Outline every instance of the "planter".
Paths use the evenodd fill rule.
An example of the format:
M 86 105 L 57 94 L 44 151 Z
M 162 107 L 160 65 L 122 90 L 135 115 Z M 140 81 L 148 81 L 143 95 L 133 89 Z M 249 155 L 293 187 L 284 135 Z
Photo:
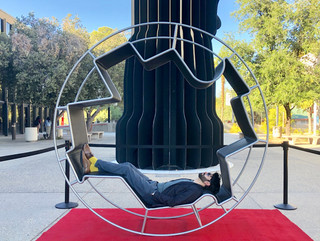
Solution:
M 25 130 L 25 141 L 37 141 L 38 139 L 37 127 L 26 127 Z
M 274 126 L 273 129 L 273 137 L 277 138 L 281 138 L 282 136 L 282 127 L 280 126 Z
M 58 139 L 59 138 L 63 138 L 63 129 L 57 129 L 57 133 L 56 131 L 57 134 Z

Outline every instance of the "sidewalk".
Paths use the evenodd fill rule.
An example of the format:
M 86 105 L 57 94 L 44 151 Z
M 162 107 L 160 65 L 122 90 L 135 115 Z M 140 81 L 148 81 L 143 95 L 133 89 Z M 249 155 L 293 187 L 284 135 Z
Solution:
M 64 201 L 64 180 L 54 152 L 49 152 L 29 157 L 0 162 L 1 173 L 0 178 L 0 240 L 11 241 L 18 241 L 35 240 L 45 231 L 68 212 L 68 210 L 55 209 L 55 205 Z M 320 190 L 319 186 L 320 180 L 320 163 L 319 156 L 289 148 L 289 194 L 288 203 L 298 208 L 292 211 L 280 211 L 297 225 L 314 240 L 320 241 Z M 269 148 L 261 174 L 250 192 L 237 208 L 264 209 L 274 209 L 273 205 L 283 203 L 283 151 L 281 147 Z M 45 140 L 34 142 L 24 142 L 24 135 L 17 135 L 16 141 L 9 137 L 0 136 L 0 156 L 8 155 L 37 150 L 53 146 L 53 141 Z M 113 148 L 93 148 L 95 154 L 109 160 L 115 157 Z M 123 198 L 125 190 L 113 187 L 113 194 L 121 200 L 121 204 L 130 207 L 134 206 L 130 198 Z M 232 172 L 237 174 L 246 155 L 240 154 L 229 159 L 234 165 Z M 105 133 L 102 139 L 92 141 L 92 143 L 110 144 L 114 142 L 114 133 Z M 236 193 L 244 187 L 252 182 L 248 179 L 244 178 L 237 183 Z M 85 187 L 80 187 L 81 195 L 90 197 L 91 191 Z M 79 203 L 79 207 L 84 207 L 71 192 L 69 201 Z M 254 171 L 257 165 L 247 165 L 246 174 Z M 225 139 L 228 143 L 235 138 L 231 135 L 227 135 Z M 258 151 L 252 155 L 258 160 L 262 151 Z M 62 144 L 65 140 L 59 140 L 57 144 Z M 60 148 L 59 153 L 63 154 L 64 150 Z M 105 182 L 105 185 L 112 185 Z

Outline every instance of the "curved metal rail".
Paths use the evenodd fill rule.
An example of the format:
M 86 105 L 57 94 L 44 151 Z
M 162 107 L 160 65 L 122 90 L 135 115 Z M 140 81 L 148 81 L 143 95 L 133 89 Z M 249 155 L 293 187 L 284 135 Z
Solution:
M 102 74 L 95 62 L 98 58 L 94 53 L 94 49 L 105 41 L 118 34 L 124 34 L 129 30 L 134 30 L 143 26 L 158 25 L 169 25 L 175 28 L 175 32 L 174 36 L 165 36 L 151 37 L 128 42 L 116 48 L 128 48 L 130 53 L 129 55 L 122 56 L 121 61 L 128 57 L 134 55 L 140 58 L 140 61 L 144 63 L 146 68 L 154 68 L 158 66 L 154 64 L 158 56 L 154 56 L 148 59 L 143 59 L 139 53 L 135 48 L 135 44 L 154 39 L 168 39 L 172 40 L 172 47 L 159 55 L 175 54 L 175 63 L 180 66 L 180 70 L 186 74 L 188 82 L 197 88 L 206 88 L 218 80 L 223 73 L 226 65 L 225 60 L 213 51 L 200 44 L 190 40 L 176 37 L 178 29 L 182 27 L 191 29 L 211 38 L 214 41 L 218 42 L 232 53 L 227 57 L 231 62 L 231 58 L 235 58 L 242 63 L 254 81 L 253 85 L 248 87 L 250 90 L 258 88 L 266 116 L 267 128 L 268 131 L 268 118 L 266 104 L 260 87 L 257 80 L 249 67 L 234 49 L 215 36 L 198 28 L 179 23 L 157 22 L 140 24 L 128 27 L 118 31 L 106 37 L 89 49 L 77 62 L 71 70 L 63 84 L 57 100 L 54 119 L 54 124 L 59 110 L 67 110 L 69 107 L 60 104 L 63 95 L 63 91 L 72 75 L 81 62 L 85 57 L 90 56 L 94 62 L 94 66 L 89 72 L 86 78 L 82 81 L 73 103 L 68 104 L 75 105 L 79 104 L 84 106 L 97 105 L 104 103 L 112 103 L 120 100 L 120 96 L 113 84 L 108 74 Z M 261 171 L 265 157 L 268 143 L 269 134 L 267 131 L 266 139 L 258 139 L 257 142 L 264 143 L 265 146 L 258 169 L 250 185 L 242 194 L 240 198 L 236 198 L 233 196 L 229 199 L 220 203 L 213 197 L 213 201 L 198 210 L 191 204 L 193 211 L 182 215 L 169 217 L 160 217 L 148 215 L 148 208 L 145 215 L 139 214 L 123 208 L 112 202 L 104 195 L 88 180 L 93 189 L 105 200 L 114 206 L 135 215 L 145 219 L 152 218 L 160 219 L 165 218 L 178 218 L 194 214 L 198 217 L 198 212 L 206 209 L 214 204 L 222 207 L 225 211 L 221 216 L 204 225 L 199 222 L 199 227 L 194 229 L 181 232 L 165 234 L 149 233 L 144 231 L 145 221 L 141 231 L 131 230 L 114 223 L 104 217 L 95 211 L 79 194 L 73 186 L 77 183 L 82 183 L 77 180 L 70 182 L 64 173 L 62 161 L 71 161 L 65 157 L 60 157 L 57 146 L 56 125 L 53 128 L 53 133 L 55 148 L 55 153 L 57 157 L 58 163 L 66 181 L 72 190 L 81 202 L 96 215 L 108 223 L 123 230 L 141 235 L 156 236 L 172 236 L 190 233 L 206 227 L 221 219 L 235 208 L 246 196 L 252 188 L 256 181 Z M 202 80 L 193 75 L 193 74 L 175 49 L 177 41 L 186 42 L 202 48 L 220 60 L 219 69 L 216 69 L 218 73 L 213 80 Z M 111 96 L 105 98 L 84 101 L 78 101 L 79 94 L 87 80 L 94 70 L 97 70 Z M 242 168 L 231 185 L 235 185 L 243 174 L 249 161 L 253 146 L 253 144 L 248 146 L 249 151 L 244 164 Z M 249 107 L 251 114 L 251 125 L 254 127 L 253 110 L 249 96 L 250 92 L 246 96 L 249 103 Z M 233 205 L 227 209 L 223 205 L 231 200 L 236 201 Z M 227 156 L 229 157 L 242 150 L 237 150 Z M 71 136 L 73 139 L 73 134 L 71 129 Z M 197 202 L 206 196 L 202 196 Z M 164 62 L 169 60 L 165 58 Z M 72 171 L 77 175 L 74 169 Z M 72 139 L 73 143 L 76 141 Z

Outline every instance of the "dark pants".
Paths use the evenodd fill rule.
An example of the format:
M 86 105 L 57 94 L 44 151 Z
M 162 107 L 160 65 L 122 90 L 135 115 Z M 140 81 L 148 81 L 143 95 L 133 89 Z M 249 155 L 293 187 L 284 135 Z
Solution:
M 139 171 L 135 166 L 128 162 L 117 164 L 101 160 L 97 160 L 96 164 L 94 165 L 100 170 L 98 171 L 103 171 L 118 175 L 124 177 L 130 186 L 143 198 L 149 203 L 152 204 L 150 201 L 151 194 L 157 190 L 157 184 L 159 183 L 150 179 Z

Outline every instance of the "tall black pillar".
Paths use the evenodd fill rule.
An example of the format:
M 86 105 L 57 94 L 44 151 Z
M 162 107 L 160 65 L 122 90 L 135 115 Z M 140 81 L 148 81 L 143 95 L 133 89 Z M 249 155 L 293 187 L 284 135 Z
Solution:
M 44 115 L 43 113 L 44 121 L 49 115 L 49 113 L 48 109 L 50 108 L 46 107 L 44 109 Z
M 38 109 L 38 116 L 40 116 L 41 123 L 40 124 L 40 130 L 38 131 L 43 132 L 44 130 L 44 122 L 43 109 L 44 108 L 40 107 Z
M 215 154 L 217 149 L 223 145 L 223 126 L 215 111 L 215 85 L 199 90 L 189 84 L 175 64 L 171 61 L 154 70 L 148 71 L 144 69 L 142 65 L 136 57 L 131 57 L 126 63 L 124 82 L 124 112 L 117 124 L 116 145 L 117 143 L 116 156 L 118 162 L 130 162 L 141 169 L 193 169 L 218 165 L 218 160 Z M 138 24 L 150 22 L 169 22 L 185 24 L 204 30 L 214 35 L 218 27 L 217 8 L 218 0 L 164 0 L 160 1 L 148 0 L 133 0 L 134 14 L 133 18 L 134 24 Z M 211 38 L 189 28 L 180 26 L 177 37 L 188 40 L 186 41 L 178 41 L 175 48 L 191 71 L 198 78 L 204 80 L 212 80 L 214 73 L 213 56 L 202 48 L 188 41 L 197 43 L 212 50 Z M 143 58 L 147 59 L 172 47 L 172 40 L 160 38 L 140 42 L 134 45 Z M 136 28 L 130 40 L 133 41 L 147 37 L 172 36 L 174 34 L 172 25 L 153 25 Z
M 11 120 L 12 123 L 16 123 L 17 121 L 17 104 L 12 104 L 11 107 L 11 111 L 12 115 Z
M 36 106 L 32 106 L 32 114 L 31 125 L 33 125 L 33 123 L 37 117 L 38 115 L 38 108 Z
M 19 132 L 20 134 L 24 134 L 25 126 L 25 117 L 24 104 L 21 104 L 18 109 L 19 111 Z
M 2 110 L 3 126 L 3 135 L 8 136 L 9 132 L 9 112 L 8 107 L 9 109 L 8 102 L 8 89 L 6 88 L 4 88 L 3 93 L 4 104 L 2 106 Z
M 25 110 L 26 112 L 26 127 L 32 127 L 31 112 L 31 104 L 28 104 Z

